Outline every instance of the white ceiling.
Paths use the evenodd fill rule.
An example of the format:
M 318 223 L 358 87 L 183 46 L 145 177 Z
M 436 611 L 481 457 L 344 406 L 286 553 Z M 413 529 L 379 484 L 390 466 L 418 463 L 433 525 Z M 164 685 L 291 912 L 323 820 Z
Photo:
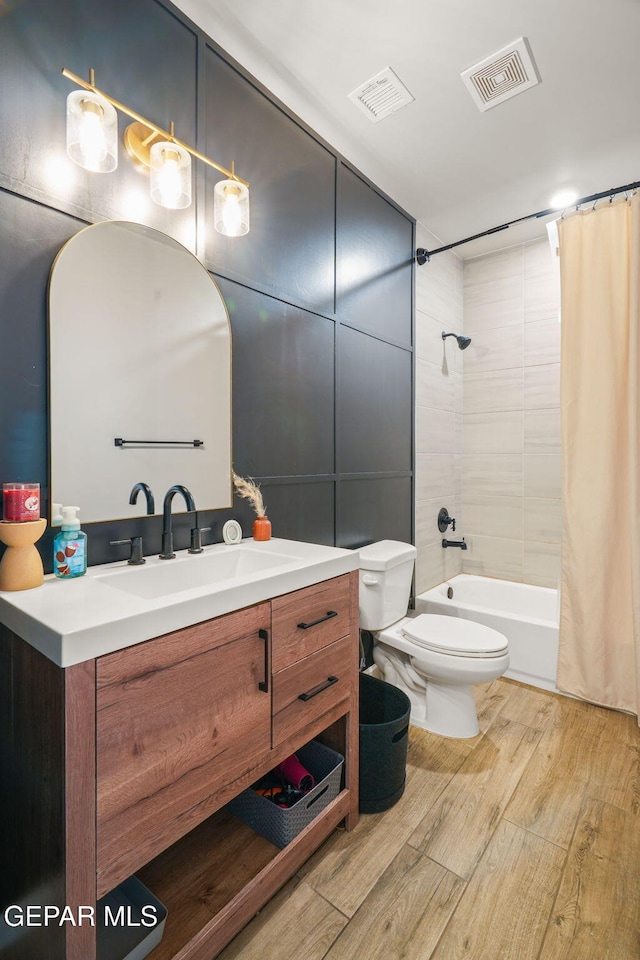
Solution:
M 548 207 L 551 194 L 561 187 L 573 186 L 582 197 L 640 179 L 640 123 L 636 114 L 640 84 L 640 0 L 315 0 L 177 0 L 177 5 L 235 59 L 375 183 L 446 244 Z M 474 105 L 459 73 L 520 37 L 527 37 L 543 83 L 483 113 Z M 389 65 L 415 97 L 415 102 L 373 125 L 347 98 L 349 92 Z M 464 258 L 545 232 L 538 220 L 526 228 L 514 228 L 456 250 Z

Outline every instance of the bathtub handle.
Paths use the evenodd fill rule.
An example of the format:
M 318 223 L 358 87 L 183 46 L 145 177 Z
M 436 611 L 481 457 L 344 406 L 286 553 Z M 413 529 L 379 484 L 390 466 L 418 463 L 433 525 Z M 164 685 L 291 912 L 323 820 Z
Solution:
M 362 583 L 366 586 L 375 586 L 379 584 L 379 579 L 369 574 L 364 573 L 362 577 Z

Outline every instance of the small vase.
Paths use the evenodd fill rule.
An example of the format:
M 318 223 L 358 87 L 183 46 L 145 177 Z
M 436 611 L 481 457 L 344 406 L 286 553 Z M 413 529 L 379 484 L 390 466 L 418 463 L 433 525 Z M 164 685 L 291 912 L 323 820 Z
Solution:
M 271 539 L 271 523 L 266 515 L 265 516 L 257 517 L 253 524 L 253 539 L 257 541 L 266 541 Z

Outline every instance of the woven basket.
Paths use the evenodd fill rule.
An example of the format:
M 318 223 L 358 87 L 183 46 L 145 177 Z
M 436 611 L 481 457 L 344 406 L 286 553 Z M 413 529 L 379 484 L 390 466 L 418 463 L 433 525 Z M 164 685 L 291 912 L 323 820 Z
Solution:
M 313 820 L 340 793 L 344 757 L 317 741 L 312 741 L 295 752 L 301 763 L 314 777 L 315 785 L 313 789 L 289 808 L 280 808 L 271 800 L 257 793 L 251 788 L 244 791 L 227 805 L 227 809 L 255 831 L 277 846 L 283 848 Z

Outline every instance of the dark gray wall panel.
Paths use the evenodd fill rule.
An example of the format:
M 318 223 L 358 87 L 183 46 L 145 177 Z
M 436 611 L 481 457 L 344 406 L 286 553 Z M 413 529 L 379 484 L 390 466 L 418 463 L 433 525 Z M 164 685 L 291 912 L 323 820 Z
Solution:
M 411 221 L 346 167 L 339 164 L 337 233 L 338 300 L 337 310 L 341 318 L 383 338 L 397 341 L 408 346 L 412 344 L 412 297 L 413 225 Z
M 219 281 L 228 304 L 233 329 L 234 465 L 239 472 L 255 476 L 263 487 L 275 535 L 333 544 L 336 508 L 340 509 L 342 542 L 389 536 L 411 539 L 411 478 L 377 479 L 374 474 L 411 472 L 411 353 L 396 346 L 411 343 L 412 269 L 410 265 L 412 221 L 352 172 L 341 165 L 340 194 L 336 200 L 336 168 L 341 158 L 273 101 L 175 9 L 159 0 L 19 0 L 4 4 L 0 18 L 0 364 L 0 479 L 38 480 L 47 496 L 46 288 L 51 265 L 62 244 L 87 223 L 107 218 L 137 220 L 164 231 L 195 250 L 196 221 L 201 228 L 199 249 Z M 63 65 L 85 77 L 94 66 L 99 86 L 160 125 L 176 121 L 176 134 L 227 166 L 235 159 L 239 174 L 252 182 L 252 231 L 246 238 L 228 239 L 215 234 L 209 218 L 216 175 L 194 162 L 194 204 L 185 211 L 167 211 L 149 201 L 147 179 L 135 171 L 121 144 L 119 169 L 111 175 L 89 174 L 65 159 L 65 101 L 74 86 L 60 75 Z M 155 516 L 88 525 L 90 564 L 124 558 L 124 548 L 109 546 L 109 541 L 142 534 L 146 553 L 158 552 L 163 518 Z M 253 514 L 242 500 L 228 510 L 201 512 L 197 521 L 212 528 L 204 542 L 220 541 L 223 521 L 235 515 L 249 536 Z M 339 231 L 343 294 L 336 311 L 334 283 L 336 267 L 336 202 L 340 209 Z M 194 518 L 182 513 L 174 521 L 177 546 L 185 547 Z M 38 546 L 50 571 L 51 537 L 49 530 Z M 343 456 L 337 465 L 335 423 L 339 423 Z M 370 481 L 345 480 L 342 474 L 372 474 Z M 364 263 L 354 285 L 348 271 Z M 52 155 L 63 163 L 55 174 L 49 164 Z M 350 328 L 349 323 L 372 333 L 371 337 Z M 92 396 L 70 401 L 91 404 Z M 129 121 L 119 116 L 121 134 Z
M 339 357 L 340 383 L 339 426 L 339 470 L 344 473 L 409 471 L 412 465 L 412 354 L 407 351 L 346 327 L 340 329 Z
M 412 543 L 412 488 L 411 477 L 403 478 L 389 478 L 345 480 L 341 484 L 339 520 L 336 542 L 338 546 L 352 548 L 378 540 L 389 539 Z
M 334 482 L 322 482 L 281 484 L 270 484 L 266 482 L 261 484 L 267 514 L 272 523 L 272 535 L 276 537 L 330 545 L 334 545 Z M 251 535 L 251 526 L 242 525 L 245 535 Z
M 223 279 L 218 279 L 230 315 L 233 341 L 233 454 L 236 472 L 262 476 L 329 474 L 334 472 L 334 323 Z
M 277 296 L 325 313 L 334 311 L 335 159 L 329 152 L 211 50 L 206 48 L 206 103 L 207 137 L 204 152 L 228 168 L 234 159 L 238 175 L 251 182 L 251 231 L 245 238 L 227 238 L 215 233 L 212 225 L 214 185 L 222 176 L 209 169 L 206 174 L 206 257 L 215 272 L 227 273 L 267 287 Z
M 72 218 L 0 190 L 0 344 L 0 472 L 1 480 L 38 481 L 45 500 L 47 493 L 48 472 L 47 355 L 47 287 L 51 265 L 60 247 L 83 225 Z M 75 397 L 71 388 L 70 402 L 84 402 L 85 398 Z M 73 380 L 73 368 L 70 362 L 70 384 Z
M 97 86 L 165 129 L 174 119 L 177 136 L 195 146 L 196 106 L 197 35 L 155 0 L 112 0 L 102 3 L 79 0 L 25 0 L 3 6 L 0 18 L 0 62 L 3 66 L 0 87 L 0 177 L 3 184 L 90 219 L 136 219 L 154 226 L 195 248 L 195 206 L 182 211 L 167 211 L 150 200 L 148 176 L 136 170 L 120 140 L 118 169 L 109 175 L 85 171 L 66 157 L 66 98 L 76 87 L 60 73 L 64 66 L 88 81 L 90 67 L 95 68 Z M 120 137 L 130 121 L 119 113 Z

